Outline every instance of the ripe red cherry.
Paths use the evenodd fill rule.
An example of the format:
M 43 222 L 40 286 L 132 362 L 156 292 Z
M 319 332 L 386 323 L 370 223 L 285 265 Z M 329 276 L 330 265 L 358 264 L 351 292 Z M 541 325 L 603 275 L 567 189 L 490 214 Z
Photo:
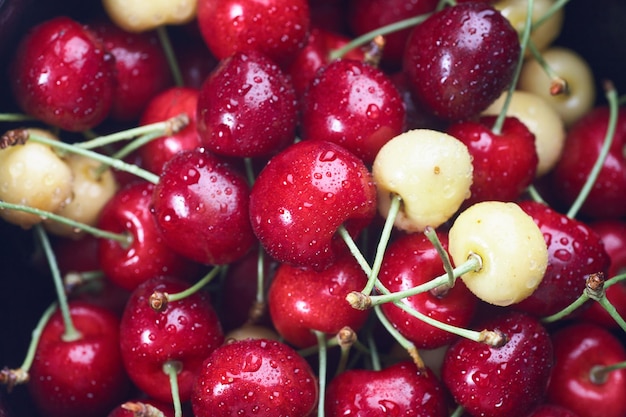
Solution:
M 468 206 L 476 202 L 493 200 L 504 201 L 516 201 L 534 180 L 538 164 L 538 158 L 535 142 L 535 137 L 528 127 L 517 118 L 507 117 L 502 125 L 501 132 L 496 134 L 492 130 L 496 120 L 496 116 L 484 116 L 477 120 L 457 122 L 448 127 L 447 133 L 458 139 L 466 145 L 472 157 L 473 173 L 473 181 L 470 189 L 471 195 L 464 203 Z
M 402 97 L 391 80 L 380 70 L 364 62 L 345 59 L 333 61 L 319 70 L 302 99 L 301 114 L 301 137 L 305 139 L 330 141 L 345 147 L 368 164 L 372 163 L 380 148 L 391 139 L 404 131 L 405 113 Z
M 345 244 L 336 233 L 338 228 L 343 225 L 352 236 L 356 236 L 376 215 L 376 192 L 371 174 L 361 160 L 341 146 L 327 141 L 302 141 L 289 147 L 271 159 L 256 179 L 250 195 L 250 216 L 254 232 L 269 255 L 281 262 L 299 266 L 305 266 L 322 269 L 328 266 L 338 254 L 346 250 Z
M 42 415 L 48 417 L 65 417 L 90 415 L 95 416 L 104 416 L 128 394 L 130 384 L 123 366 L 119 345 L 119 320 L 112 312 L 80 301 L 72 301 L 69 306 L 72 319 L 75 327 L 82 335 L 78 340 L 64 341 L 63 336 L 65 329 L 60 310 L 54 313 L 42 332 L 30 373 L 30 379 L 27 385 L 33 402 Z
M 405 290 L 425 283 L 442 274 L 444 270 L 443 263 L 436 249 L 423 233 L 404 235 L 393 242 L 387 249 L 378 278 L 389 291 L 394 292 Z M 435 290 L 408 297 L 402 301 L 423 314 L 441 322 L 460 327 L 468 327 L 474 315 L 478 300 L 459 279 L 453 287 L 442 292 Z M 411 315 L 391 303 L 384 303 L 382 307 L 383 312 L 396 329 L 415 344 L 417 348 L 432 349 L 446 345 L 455 339 L 454 335 L 444 330 L 438 329 Z M 445 249 L 448 241 L 446 234 L 438 231 L 438 237 Z
M 163 417 L 175 417 L 173 405 L 168 403 L 164 403 L 150 398 L 138 398 L 134 400 L 132 399 L 114 408 L 106 417 L 133 417 L 142 416 L 141 411 L 137 412 L 135 410 L 128 407 L 128 403 L 130 403 L 142 410 L 142 407 L 150 406 L 163 413 Z M 147 414 L 146 417 L 153 415 L 151 414 Z
M 142 167 L 154 173 L 161 173 L 166 162 L 180 151 L 195 149 L 201 145 L 197 130 L 196 113 L 199 91 L 193 88 L 183 87 L 172 87 L 161 92 L 153 97 L 146 105 L 140 118 L 140 126 L 164 121 L 181 114 L 186 114 L 189 118 L 189 124 L 177 133 L 152 140 L 139 148 L 137 152 L 141 162 Z
M 86 27 L 68 17 L 60 16 L 48 20 L 34 27 L 21 41 L 11 65 L 11 85 L 14 98 L 23 111 L 46 123 L 70 131 L 81 131 L 92 128 L 101 123 L 109 114 L 112 104 L 115 81 L 115 59 Z
M 360 330 L 368 316 L 369 311 L 353 309 L 346 301 L 346 297 L 350 292 L 363 290 L 367 283 L 367 277 L 360 266 L 350 254 L 346 254 L 331 264 L 328 268 L 321 272 L 311 269 L 294 267 L 283 263 L 278 267 L 268 293 L 268 305 L 273 324 L 279 334 L 289 343 L 300 348 L 316 345 L 317 341 L 314 330 L 333 336 L 346 326 L 355 331 Z
M 508 339 L 503 347 L 491 347 L 486 344 L 472 341 L 468 339 L 460 339 L 449 348 L 445 355 L 442 370 L 442 378 L 457 403 L 462 406 L 472 415 L 519 417 L 524 417 L 543 400 L 553 362 L 552 344 L 548 333 L 538 320 L 526 314 L 515 312 L 508 312 L 481 324 L 481 328 L 501 331 Z
M 158 291 L 173 294 L 187 289 L 190 284 L 181 280 L 160 276 L 141 284 L 131 295 L 121 320 L 120 329 L 120 344 L 124 366 L 135 385 L 148 395 L 158 400 L 171 403 L 172 399 L 169 378 L 163 370 L 164 364 L 168 362 L 180 365 L 178 376 L 179 392 L 182 403 L 190 398 L 193 384 L 201 368 L 202 363 L 212 351 L 222 344 L 224 338 L 222 329 L 207 293 L 200 291 L 177 301 L 169 302 L 163 311 L 158 312 L 152 309 L 149 300 L 154 291 Z
M 100 267 L 108 278 L 117 285 L 130 291 L 134 290 L 138 285 L 158 275 L 168 275 L 183 278 L 192 278 L 199 267 L 190 260 L 171 250 L 164 240 L 160 231 L 155 222 L 150 208 L 154 185 L 144 181 L 130 184 L 119 190 L 102 209 L 98 225 L 101 229 L 116 233 L 126 233 L 130 235 L 131 241 L 126 245 L 111 239 L 99 239 L 98 256 Z
M 434 14 L 413 29 L 406 45 L 402 70 L 407 74 L 414 98 L 428 110 L 442 119 L 453 120 L 467 119 L 478 114 L 494 101 L 511 82 L 520 53 L 520 46 L 517 32 L 503 15 L 488 4 L 475 2 L 469 2 L 446 8 Z
M 564 407 L 552 404 L 542 404 L 530 413 L 527 417 L 579 417 L 577 414 Z
M 197 8 L 197 19 L 204 40 L 212 53 L 219 59 L 224 59 L 238 52 L 247 52 L 254 50 L 264 53 L 271 59 L 282 65 L 286 65 L 306 43 L 310 21 L 308 2 L 304 0 L 272 0 L 261 2 L 250 0 L 199 0 Z
M 251 228 L 248 214 L 249 194 L 249 187 L 243 175 L 201 147 L 196 149 L 180 152 L 167 163 L 154 190 L 152 201 L 152 209 L 157 225 L 171 249 L 199 263 L 216 265 L 229 263 L 239 259 L 248 252 L 256 240 Z
M 258 51 L 238 52 L 220 62 L 201 87 L 197 105 L 198 132 L 202 143 L 209 151 L 222 155 L 240 157 L 253 157 L 264 156 L 276 153 L 294 140 L 297 126 L 297 113 L 295 92 L 290 81 L 280 68 L 267 57 Z
M 333 378 L 327 387 L 325 409 L 327 417 L 354 416 L 368 416 L 375 417 L 409 415 L 413 417 L 443 417 L 448 415 L 443 385 L 429 369 L 418 370 L 413 362 L 400 362 L 379 371 L 359 369 L 350 369 Z
M 532 201 L 523 201 L 518 204 L 525 212 L 531 216 L 542 232 L 548 248 L 548 265 L 543 278 L 536 290 L 526 299 L 515 305 L 515 308 L 539 316 L 546 316 L 556 313 L 578 298 L 582 294 L 586 284 L 586 275 L 601 272 L 606 274 L 610 261 L 609 257 L 598 235 L 586 224 L 575 219 L 570 218 L 543 204 Z
M 113 95 L 113 101 L 110 116 L 113 120 L 122 121 L 133 121 L 139 117 L 147 103 L 159 92 L 166 88 L 172 83 L 172 79 L 166 57 L 164 53 L 158 38 L 154 32 L 133 33 L 127 32 L 109 21 L 99 21 L 88 26 L 98 36 L 107 51 L 115 57 L 115 75 L 116 83 Z
M 214 351 L 205 361 L 196 382 L 191 400 L 193 412 L 196 417 L 217 417 L 238 415 L 269 415 L 277 417 L 298 416 L 312 416 L 317 405 L 318 389 L 316 378 L 309 364 L 292 348 L 280 342 L 263 339 L 247 339 L 225 344 Z
M 607 330 L 594 324 L 577 322 L 557 331 L 552 337 L 554 348 L 555 362 L 547 392 L 548 401 L 571 409 L 581 417 L 601 416 L 606 417 L 616 417 L 626 415 L 626 404 L 623 400 L 623 396 L 626 391 L 626 370 L 618 369 L 601 376 L 593 375 L 597 368 L 626 361 L 626 351 L 620 339 Z
M 597 108 L 584 116 L 569 129 L 564 146 L 562 155 L 554 169 L 552 178 L 553 188 L 564 205 L 570 205 L 577 196 L 582 188 L 597 159 L 604 141 L 609 121 L 609 110 L 607 106 Z M 626 109 L 620 108 L 618 115 L 618 119 L 614 138 L 609 153 L 591 190 L 579 213 L 594 218 L 617 218 L 626 216 L 626 156 L 623 150 L 626 145 Z

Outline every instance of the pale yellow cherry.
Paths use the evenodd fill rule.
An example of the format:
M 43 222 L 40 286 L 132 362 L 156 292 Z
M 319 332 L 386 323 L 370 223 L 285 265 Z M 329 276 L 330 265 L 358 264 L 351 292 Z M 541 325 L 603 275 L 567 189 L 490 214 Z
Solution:
M 470 188 L 473 178 L 473 169 L 471 157 L 467 148 L 464 144 L 452 136 L 442 132 L 428 129 L 414 129 L 397 136 L 385 144 L 376 156 L 372 170 L 378 193 L 379 212 L 386 218 L 391 204 L 392 196 L 398 195 L 403 203 L 394 223 L 397 228 L 410 232 L 421 232 L 428 226 L 435 228 L 445 222 L 457 212 L 463 202 L 470 194 Z
M 197 0 L 103 0 L 103 5 L 106 12 L 115 24 L 125 30 L 131 32 L 141 32 L 150 30 L 167 25 L 181 25 L 190 22 L 195 18 L 197 10 Z
M 539 161 L 536 174 L 537 177 L 543 176 L 553 168 L 560 158 L 563 150 L 566 132 L 563 120 L 552 106 L 542 97 L 533 93 L 517 90 L 513 94 L 506 115 L 516 117 L 522 121 L 535 136 L 535 143 Z M 500 113 L 506 98 L 506 93 L 504 93 L 482 113 L 489 115 L 496 115 Z
M 596 98 L 596 89 L 593 72 L 588 62 L 574 50 L 562 47 L 552 47 L 542 52 L 541 56 L 556 75 L 563 79 L 567 84 L 567 91 L 556 95 L 551 94 L 552 80 L 540 63 L 534 59 L 528 60 L 523 65 L 518 84 L 520 90 L 528 91 L 543 97 L 557 112 L 563 120 L 566 126 L 571 126 L 574 122 L 587 113 L 593 108 Z
M 70 201 L 54 214 L 91 226 L 96 226 L 101 209 L 117 191 L 117 183 L 110 168 L 102 168 L 102 163 L 88 157 L 77 154 L 70 154 L 65 159 L 73 174 L 73 187 Z M 84 233 L 67 224 L 48 219 L 44 221 L 45 228 L 50 232 L 57 235 L 77 238 L 81 237 Z
M 544 22 L 539 27 L 533 27 L 530 38 L 539 51 L 543 50 L 551 45 L 561 32 L 563 25 L 564 14 L 562 6 Z M 521 36 L 525 28 L 528 8 L 528 0 L 498 0 L 493 5 L 507 19 Z M 532 7 L 532 15 L 531 19 L 534 24 L 547 13 L 557 0 L 534 0 Z M 529 56 L 528 50 L 526 55 Z
M 73 183 L 73 175 L 69 166 L 50 146 L 29 141 L 22 145 L 16 145 L 0 150 L 0 200 L 7 203 L 25 205 L 33 208 L 50 212 L 56 212 L 64 206 L 71 198 Z M 29 228 L 43 221 L 41 217 L 30 213 L 9 209 L 4 209 L 0 211 L 0 216 L 7 221 L 25 228 Z M 54 140 L 59 140 L 52 133 L 38 129 L 28 129 L 30 131 Z
M 500 306 L 507 306 L 521 301 L 531 295 L 542 280 L 548 263 L 548 251 L 543 234 L 532 218 L 515 203 L 489 201 L 475 204 L 460 213 L 449 231 L 449 252 L 455 265 L 460 265 L 476 254 L 482 261 L 481 267 L 476 271 L 463 274 L 461 278 L 468 288 L 478 297 L 488 303 Z

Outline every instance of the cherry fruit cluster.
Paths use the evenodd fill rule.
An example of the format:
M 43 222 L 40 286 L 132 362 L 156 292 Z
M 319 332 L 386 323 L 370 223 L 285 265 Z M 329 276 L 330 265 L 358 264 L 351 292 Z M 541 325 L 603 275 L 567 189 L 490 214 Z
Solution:
M 612 83 L 607 79 L 604 101 L 597 96 L 593 69 L 576 51 L 557 45 L 568 7 L 565 0 L 386 0 L 309 1 L 303 0 L 180 0 L 160 2 L 104 0 L 85 16 L 53 15 L 27 28 L 12 51 L 6 76 L 11 101 L 0 117 L 0 218 L 11 236 L 32 237 L 32 268 L 51 285 L 49 307 L 21 294 L 14 296 L 38 315 L 22 366 L 5 363 L 0 380 L 8 389 L 0 395 L 0 415 L 75 416 L 358 416 L 625 417 L 626 368 L 626 274 L 626 115 Z M 30 408 L 12 404 L 17 390 L 27 395 Z

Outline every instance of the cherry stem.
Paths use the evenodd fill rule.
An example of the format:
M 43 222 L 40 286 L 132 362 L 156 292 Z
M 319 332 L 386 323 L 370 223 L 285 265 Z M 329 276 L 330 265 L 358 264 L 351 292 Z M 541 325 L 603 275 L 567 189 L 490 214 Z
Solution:
M 342 58 L 347 53 L 355 48 L 360 47 L 369 43 L 379 36 L 383 36 L 402 30 L 413 27 L 421 23 L 432 14 L 431 13 L 428 13 L 406 19 L 404 19 L 382 27 L 359 36 L 352 40 L 342 47 L 330 52 L 329 57 L 331 61 Z
M 206 285 L 214 279 L 214 278 L 224 267 L 220 266 L 216 266 L 202 278 L 185 290 L 173 294 L 157 292 L 153 293 L 149 298 L 150 306 L 156 311 L 162 311 L 166 308 L 168 303 L 178 301 L 194 294 L 200 290 Z
M 165 362 L 162 368 L 163 371 L 169 378 L 174 409 L 175 417 L 182 417 L 182 409 L 180 397 L 178 379 L 178 375 L 182 369 L 182 364 L 178 361 L 173 360 L 169 360 Z
M 248 319 L 248 324 L 254 324 L 260 319 L 264 312 L 266 306 L 265 295 L 265 253 L 263 247 L 259 244 L 257 259 L 257 285 L 256 298 L 254 303 L 250 309 Z
M 77 289 L 88 283 L 93 282 L 99 281 L 105 277 L 103 271 L 99 270 L 90 271 L 78 272 L 73 271 L 66 273 L 63 279 L 64 287 L 66 294 L 71 294 Z
M 530 39 L 528 46 L 534 58 L 546 74 L 551 80 L 550 95 L 569 94 L 569 87 L 567 81 L 561 77 L 552 69 L 548 63 L 543 57 L 541 53 L 537 48 L 534 42 Z
M 343 372 L 346 368 L 352 346 L 357 342 L 357 336 L 356 332 L 352 329 L 350 327 L 346 326 L 337 333 L 336 338 L 338 344 L 340 348 L 340 355 L 339 362 L 336 369 L 335 376 L 336 376 Z
M 58 266 L 57 261 L 49 240 L 47 233 L 41 224 L 34 225 L 35 232 L 45 254 L 50 268 L 57 296 L 58 301 L 64 324 L 64 332 L 61 337 L 63 341 L 68 342 L 79 340 L 83 336 L 75 327 L 71 317 L 69 306 L 62 279 Z
M 545 200 L 540 194 L 533 183 L 526 190 L 530 196 L 533 201 L 540 203 L 544 205 L 548 206 L 548 204 Z
M 451 417 L 461 417 L 464 415 L 465 409 L 461 405 L 457 405 L 457 406 L 453 412 L 450 416 Z
M 375 306 L 374 310 L 379 321 L 393 338 L 405 349 L 413 360 L 418 369 L 422 370 L 425 369 L 425 365 L 418 351 L 413 342 L 409 340 L 398 331 L 388 319 L 382 311 L 381 306 Z M 380 367 L 380 363 L 378 366 Z
M 606 383 L 608 379 L 610 373 L 617 370 L 626 369 L 626 361 L 621 362 L 609 365 L 598 365 L 593 367 L 590 371 L 589 378 L 592 383 L 598 385 L 602 385 Z
M 553 3 L 551 7 L 538 19 L 533 23 L 533 29 L 535 29 L 542 25 L 558 11 L 564 7 L 570 0 L 558 0 Z
M 118 142 L 134 138 L 138 136 L 150 134 L 158 134 L 157 136 L 171 135 L 178 132 L 189 125 L 190 120 L 188 114 L 182 113 L 166 120 L 145 125 L 117 132 L 107 135 L 99 136 L 91 140 L 73 144 L 81 149 L 94 149 Z
M 182 74 L 176 57 L 174 51 L 169 35 L 165 26 L 162 25 L 157 27 L 156 31 L 160 41 L 163 50 L 166 56 L 167 61 L 173 78 L 176 86 L 180 87 L 184 85 Z
M 101 238 L 114 240 L 119 242 L 124 245 L 129 245 L 133 239 L 129 236 L 131 235 L 114 233 L 99 229 L 63 216 L 47 211 L 20 204 L 16 204 L 0 201 L 0 209 L 9 209 L 32 214 L 64 224 L 76 229 L 87 232 L 96 237 Z
M 507 116 L 508 110 L 524 63 L 526 49 L 529 42 L 533 24 L 532 22 L 533 8 L 534 0 L 528 0 L 527 7 L 527 12 L 524 29 L 520 43 L 520 54 L 511 83 L 509 87 L 501 110 L 492 128 L 492 132 L 497 135 L 501 134 L 503 124 Z
M 5 368 L 0 371 L 0 383 L 7 386 L 7 391 L 11 391 L 14 386 L 28 382 L 29 378 L 29 370 L 32 365 L 42 332 L 44 328 L 48 323 L 50 318 L 57 308 L 57 304 L 55 301 L 45 310 L 32 332 L 31 339 L 25 358 L 21 366 L 16 369 L 11 369 Z
M 159 176 L 146 170 L 141 168 L 136 165 L 127 163 L 119 159 L 110 157 L 87 149 L 83 149 L 74 144 L 69 144 L 56 140 L 48 138 L 35 132 L 28 131 L 27 129 L 23 129 L 28 140 L 32 140 L 38 143 L 44 144 L 56 149 L 62 150 L 88 157 L 118 170 L 130 173 L 151 183 L 157 184 L 159 180 Z
M 255 181 L 255 177 L 253 165 L 253 162 L 251 158 L 244 158 L 245 169 L 247 178 L 250 187 L 251 186 L 253 185 Z
M 609 81 L 605 81 L 604 85 L 606 98 L 609 104 L 610 114 L 606 135 L 598 157 L 577 197 L 566 214 L 570 218 L 575 218 L 591 191 L 597 179 L 607 157 L 614 139 L 618 116 L 618 111 L 619 107 L 618 100 L 618 96 L 613 83 Z
M 165 417 L 163 412 L 157 408 L 149 404 L 141 402 L 126 402 L 120 406 L 125 410 L 132 412 L 135 417 Z
M 367 335 L 368 349 L 369 347 L 371 361 L 373 370 L 378 371 L 382 369 L 379 352 L 378 353 L 378 348 L 376 343 L 376 339 L 373 332 L 369 331 Z
M 434 228 L 427 226 L 424 231 L 425 235 L 434 246 L 439 256 L 443 263 L 444 269 L 447 274 L 449 282 L 448 283 L 450 289 L 454 286 L 457 276 L 454 275 L 454 270 L 447 252 L 443 247 L 439 238 Z
M 37 121 L 37 118 L 34 117 L 26 114 L 18 113 L 0 113 L 0 122 L 14 122 Z
M 346 226 L 341 225 L 338 229 L 338 233 L 343 240 L 349 248 L 350 252 L 362 269 L 366 274 L 366 275 L 371 276 L 372 269 L 357 245 L 356 244 L 345 227 Z
M 327 341 L 324 333 L 316 330 L 313 330 L 318 342 L 318 381 L 319 385 L 318 408 L 318 417 L 324 417 L 325 407 L 325 397 L 327 374 L 328 361 L 327 360 Z

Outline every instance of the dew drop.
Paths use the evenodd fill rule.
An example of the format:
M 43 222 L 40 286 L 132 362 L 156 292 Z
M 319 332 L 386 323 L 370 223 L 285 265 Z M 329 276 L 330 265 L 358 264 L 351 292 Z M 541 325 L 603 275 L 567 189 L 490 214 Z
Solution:
M 366 116 L 370 119 L 377 120 L 380 116 L 380 108 L 375 104 L 369 104 L 366 110 Z
M 248 93 L 252 87 L 252 85 L 247 83 L 245 83 L 238 89 L 238 93 L 243 96 L 244 95 Z
M 563 249 L 559 249 L 554 252 L 554 257 L 559 260 L 563 262 L 567 262 L 571 260 L 572 256 L 572 254 L 567 250 Z
M 333 151 L 326 151 L 320 155 L 319 160 L 322 162 L 331 162 L 337 159 L 337 156 L 335 152 Z
M 399 414 L 399 409 L 398 405 L 394 402 L 387 400 L 383 399 L 378 402 L 379 405 L 381 410 L 384 414 L 386 416 L 392 417 L 400 415 Z
M 221 123 L 222 124 L 217 125 L 215 129 L 214 136 L 221 140 L 231 140 L 232 136 L 232 132 L 229 126 L 225 124 Z

